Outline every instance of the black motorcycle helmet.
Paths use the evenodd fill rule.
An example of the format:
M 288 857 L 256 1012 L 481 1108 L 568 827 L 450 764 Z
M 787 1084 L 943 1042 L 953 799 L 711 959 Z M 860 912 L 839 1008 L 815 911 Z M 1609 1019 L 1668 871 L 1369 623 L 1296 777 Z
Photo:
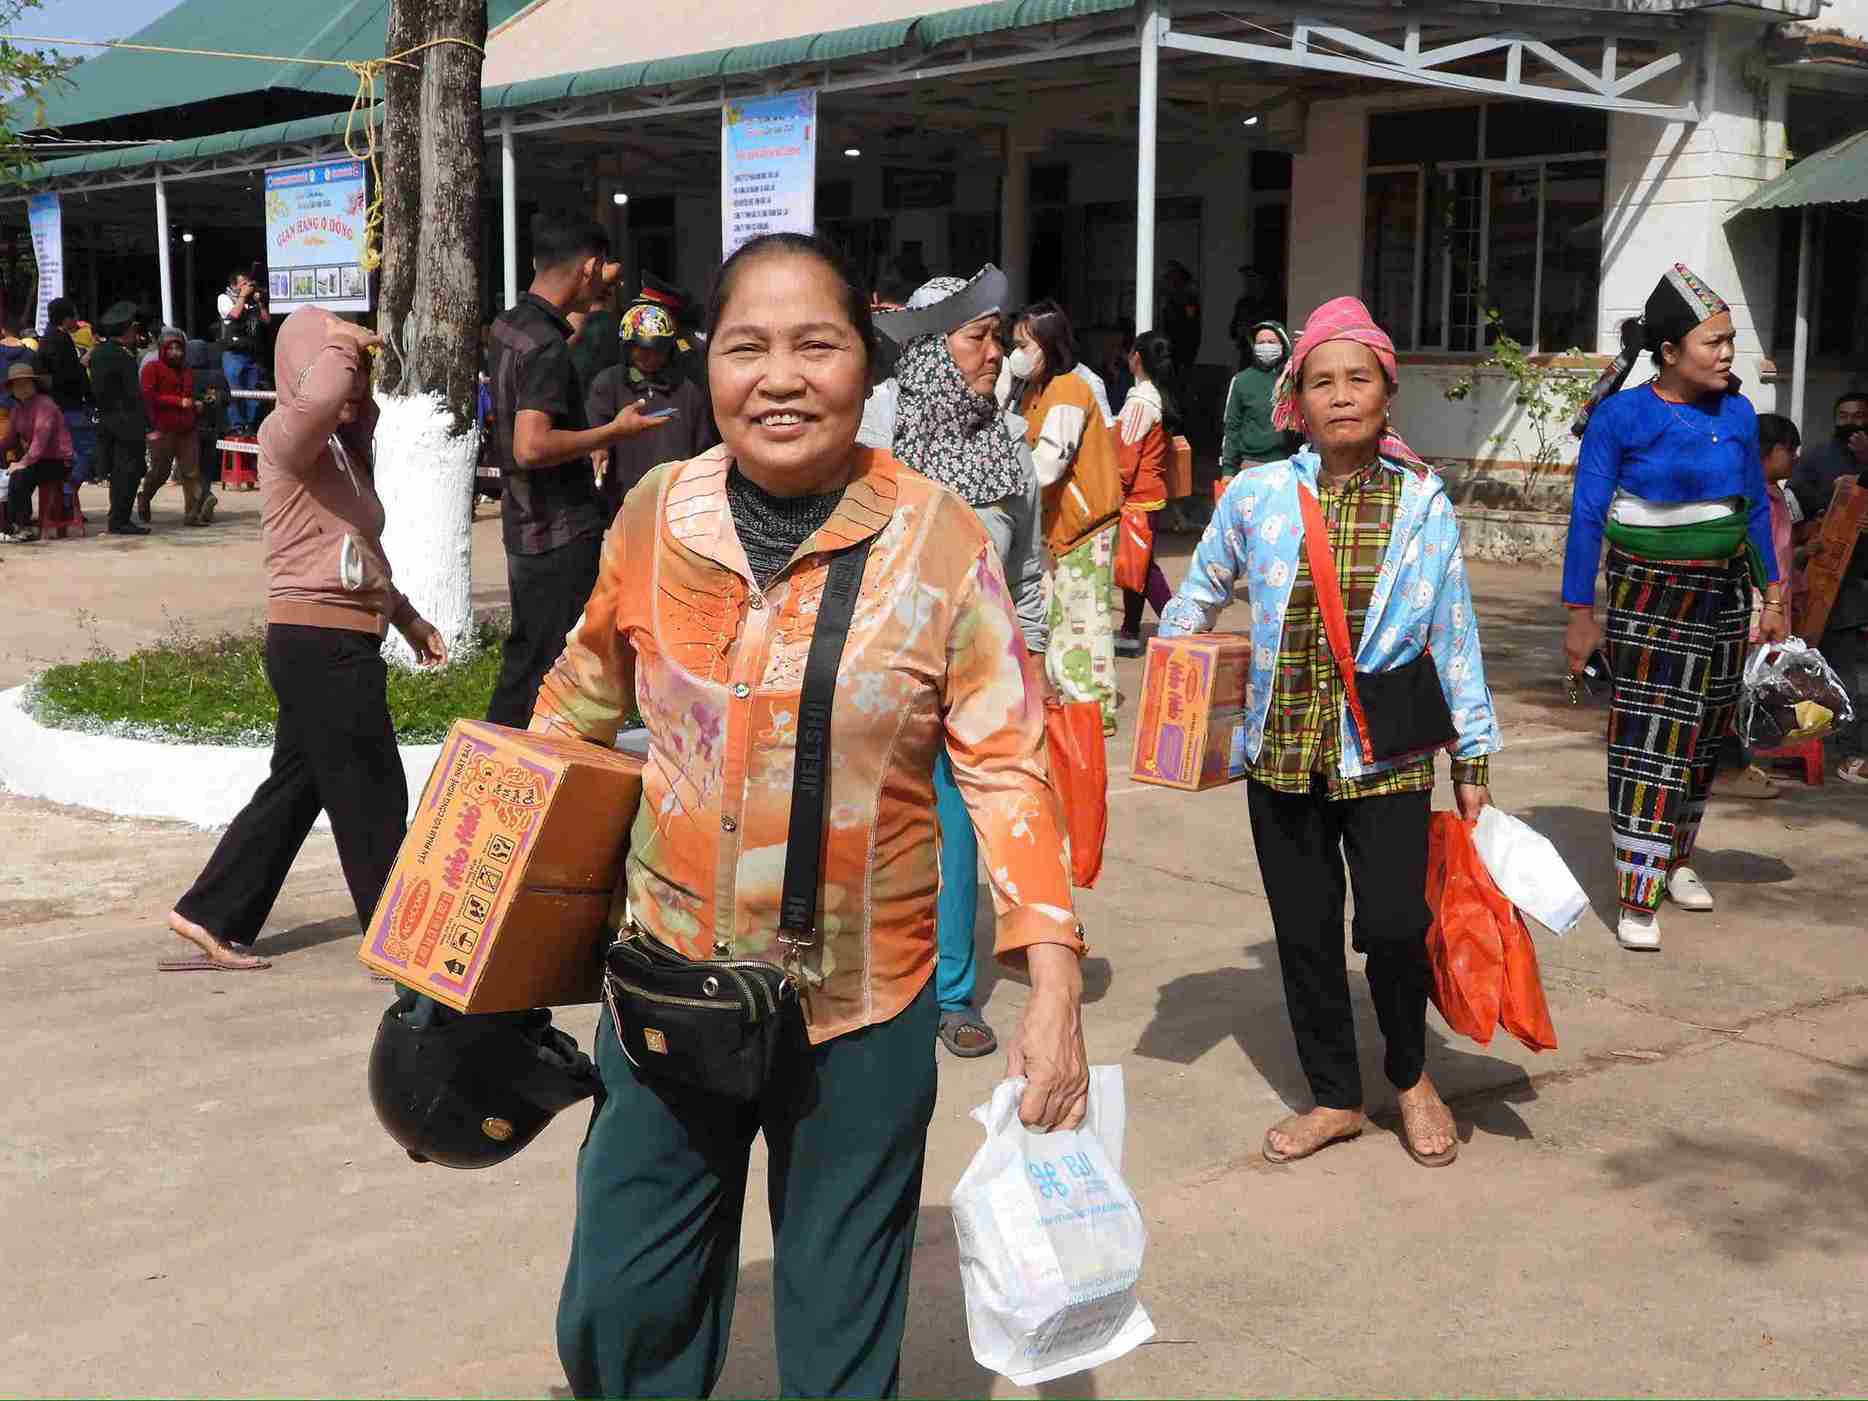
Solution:
M 370 1096 L 381 1124 L 412 1160 L 463 1169 L 484 1168 L 507 1160 L 527 1146 L 557 1113 L 600 1091 L 601 1083 L 593 1064 L 570 1036 L 552 1027 L 549 1010 L 462 1016 L 408 989 L 385 1012 L 372 1048 L 368 1073 Z

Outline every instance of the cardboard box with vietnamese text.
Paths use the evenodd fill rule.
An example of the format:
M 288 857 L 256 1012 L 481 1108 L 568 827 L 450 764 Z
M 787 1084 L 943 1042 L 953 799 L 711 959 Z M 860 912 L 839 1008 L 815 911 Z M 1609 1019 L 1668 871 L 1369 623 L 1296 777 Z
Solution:
M 1131 774 L 1137 781 L 1190 790 L 1214 787 L 1243 778 L 1246 770 L 1244 747 L 1246 695 L 1251 653 L 1251 641 L 1243 634 L 1213 633 L 1151 640 L 1146 661 Z
M 458 721 L 449 732 L 358 954 L 366 965 L 459 1011 L 477 1013 L 591 1002 L 599 996 L 602 951 L 609 937 L 608 920 L 641 790 L 641 759 L 594 744 L 541 736 L 481 722 Z

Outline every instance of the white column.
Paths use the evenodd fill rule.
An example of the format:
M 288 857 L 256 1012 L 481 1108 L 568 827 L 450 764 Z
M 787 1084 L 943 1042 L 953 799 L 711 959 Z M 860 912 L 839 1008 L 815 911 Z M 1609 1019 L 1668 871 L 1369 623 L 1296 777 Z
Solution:
M 504 286 L 504 307 L 509 308 L 516 304 L 519 296 L 517 236 L 516 161 L 512 118 L 508 115 L 502 118 L 500 128 L 501 196 Z
M 1799 220 L 1800 228 L 1790 414 L 1800 433 L 1807 437 L 1804 420 L 1809 356 L 1813 226 L 1818 215 L 1816 207 L 1806 205 L 1801 208 Z
M 1156 165 L 1159 40 L 1162 6 L 1161 0 L 1144 0 L 1140 7 L 1136 229 L 1135 325 L 1138 334 L 1153 329 L 1155 270 Z
M 155 201 L 156 205 L 161 314 L 164 325 L 175 325 L 174 316 L 168 204 L 165 184 L 159 168 L 155 176 Z
M 1030 164 L 1029 150 L 1015 127 L 1009 126 L 1005 128 L 1006 154 L 1001 203 L 1001 265 L 1008 282 L 1008 314 L 1015 308 L 1024 306 L 1028 298 L 1030 243 L 1028 210 L 1029 206 Z

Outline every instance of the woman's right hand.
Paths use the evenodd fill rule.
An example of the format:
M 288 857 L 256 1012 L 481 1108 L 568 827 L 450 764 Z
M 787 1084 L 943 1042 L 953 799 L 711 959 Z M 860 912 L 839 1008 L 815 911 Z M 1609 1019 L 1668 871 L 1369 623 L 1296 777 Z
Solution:
M 1605 634 L 1603 626 L 1596 618 L 1592 608 L 1568 608 L 1569 615 L 1564 644 L 1567 673 L 1572 676 L 1580 675 L 1590 655 L 1602 646 Z

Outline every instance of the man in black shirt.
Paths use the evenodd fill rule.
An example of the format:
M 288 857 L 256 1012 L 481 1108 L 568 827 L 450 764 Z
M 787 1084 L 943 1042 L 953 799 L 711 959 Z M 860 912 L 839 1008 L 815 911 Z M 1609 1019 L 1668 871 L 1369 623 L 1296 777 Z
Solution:
M 91 391 L 87 372 L 72 335 L 79 323 L 71 300 L 62 297 L 53 299 L 48 306 L 48 328 L 40 340 L 36 369 L 49 379 L 49 391 L 63 416 L 74 447 L 70 481 L 75 486 L 89 479 L 97 451 L 97 432 L 91 416 Z
M 568 310 L 590 306 L 602 284 L 616 280 L 605 234 L 598 226 L 566 214 L 542 211 L 531 221 L 535 274 L 529 291 L 491 327 L 490 372 L 494 400 L 495 458 L 503 478 L 502 515 L 512 614 L 511 631 L 503 646 L 502 669 L 485 718 L 520 729 L 529 723 L 538 688 L 586 603 L 596 580 L 602 536 L 608 524 L 589 455 L 660 426 L 642 416 L 640 399 L 625 404 L 610 422 L 591 429 L 585 415 L 586 390 L 570 352 Z
M 146 468 L 146 437 L 149 426 L 141 390 L 137 350 L 142 335 L 135 306 L 121 301 L 110 308 L 101 319 L 97 330 L 107 339 L 94 348 L 91 360 L 92 385 L 99 413 L 99 470 L 109 483 L 110 499 L 108 534 L 145 535 L 150 532 L 130 518 L 135 495 Z

